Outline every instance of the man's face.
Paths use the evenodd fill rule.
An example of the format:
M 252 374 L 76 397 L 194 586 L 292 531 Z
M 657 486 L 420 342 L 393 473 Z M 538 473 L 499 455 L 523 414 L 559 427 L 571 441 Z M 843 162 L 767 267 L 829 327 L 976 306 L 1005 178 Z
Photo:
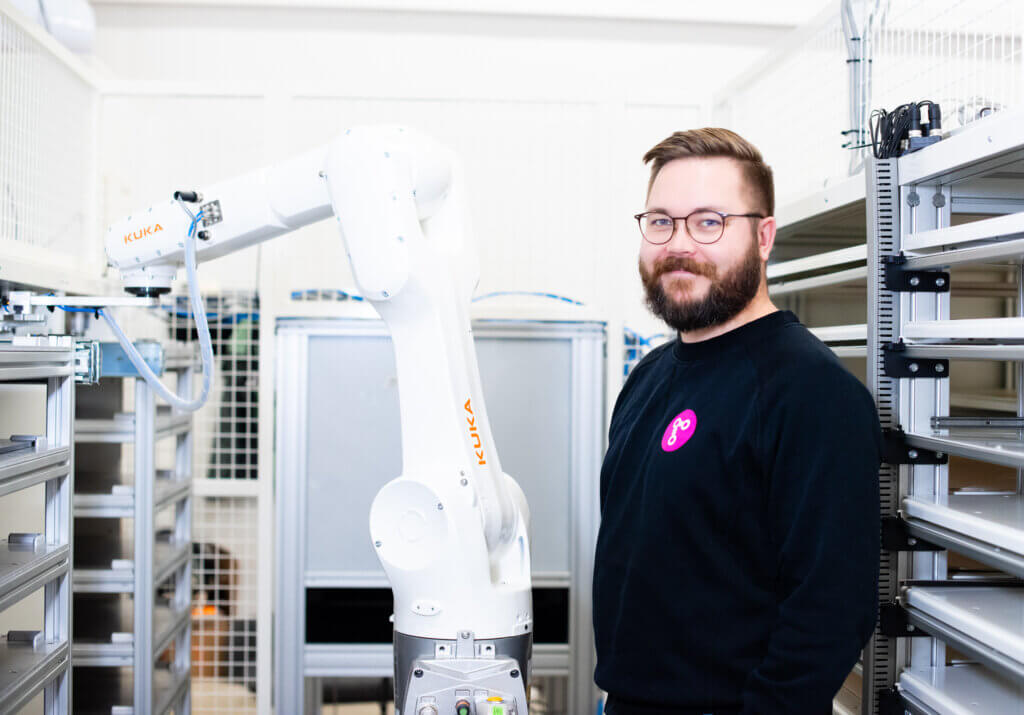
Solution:
M 682 332 L 699 330 L 726 322 L 748 305 L 761 287 L 763 266 L 771 249 L 774 236 L 772 219 L 734 217 L 726 220 L 722 238 L 712 244 L 699 244 L 690 237 L 683 221 L 677 221 L 675 233 L 668 243 L 656 246 L 641 238 L 639 267 L 649 309 L 673 328 Z M 710 209 L 729 214 L 761 213 L 736 161 L 722 157 L 676 159 L 664 165 L 652 185 L 645 211 L 657 210 L 681 218 L 699 209 Z

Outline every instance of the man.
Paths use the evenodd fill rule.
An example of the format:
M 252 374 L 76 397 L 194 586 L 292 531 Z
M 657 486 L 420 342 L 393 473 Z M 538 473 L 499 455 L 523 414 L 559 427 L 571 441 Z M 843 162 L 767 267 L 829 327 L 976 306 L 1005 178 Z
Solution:
M 824 715 L 875 626 L 879 532 L 878 470 L 883 445 L 875 406 L 867 390 L 790 312 L 777 310 L 768 296 L 765 267 L 775 239 L 773 175 L 756 148 L 729 130 L 710 128 L 675 133 L 645 154 L 652 168 L 646 210 L 637 216 L 642 231 L 638 265 L 649 308 L 679 334 L 675 340 L 651 352 L 631 373 L 615 405 L 601 477 L 602 519 L 595 562 L 594 599 L 598 686 L 608 692 L 608 715 L 745 714 Z

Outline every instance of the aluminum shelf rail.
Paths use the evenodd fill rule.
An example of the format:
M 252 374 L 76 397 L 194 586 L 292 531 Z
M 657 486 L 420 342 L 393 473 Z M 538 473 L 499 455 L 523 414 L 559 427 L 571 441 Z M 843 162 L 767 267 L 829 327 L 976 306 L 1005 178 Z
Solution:
M 133 669 L 126 667 L 99 670 L 88 674 L 88 683 L 76 682 L 74 697 L 74 711 L 93 712 L 108 708 L 115 715 L 133 715 L 135 711 L 132 706 L 133 698 Z M 154 671 L 153 683 L 154 701 L 152 713 L 165 713 L 185 696 L 189 685 L 188 673 L 176 673 L 162 668 Z M 139 715 L 145 715 L 150 711 L 146 710 Z
M 867 350 L 865 343 L 868 328 L 864 323 L 856 325 L 845 325 L 810 328 L 809 331 L 828 346 L 838 358 L 866 358 Z
M 34 450 L 24 450 L 0 456 L 0 496 L 8 494 L 67 474 L 69 469 L 70 449 L 66 446 L 46 448 L 44 444 L 45 440 L 40 440 Z
M 931 635 L 939 637 L 960 651 L 1011 678 L 1024 681 L 1024 632 L 1020 629 L 1024 619 L 1024 589 L 1016 587 L 967 586 L 939 587 L 914 586 L 903 590 L 903 602 L 907 605 L 908 621 Z
M 44 713 L 67 713 L 70 705 L 70 684 L 71 544 L 72 445 L 74 404 L 74 344 L 69 337 L 18 337 L 0 343 L 0 381 L 34 382 L 45 386 L 46 418 L 45 434 L 36 435 L 30 446 L 0 456 L 0 497 L 45 483 L 42 534 L 11 534 L 0 542 L 0 611 L 7 610 L 35 592 L 43 591 L 42 629 L 37 621 L 23 624 L 12 641 L 13 630 L 0 638 L 0 712 L 16 712 L 43 691 Z M 17 416 L 9 415 L 8 424 L 17 429 Z M 8 619 L 9 627 L 20 628 Z
M 132 593 L 135 585 L 134 549 L 131 543 L 112 549 L 108 540 L 96 537 L 86 538 L 79 536 L 76 540 L 77 548 L 82 557 L 76 560 L 74 571 L 74 593 Z M 171 578 L 191 556 L 191 543 L 180 544 L 157 542 L 154 547 L 154 588 Z
M 75 439 L 77 443 L 129 443 L 135 440 L 135 423 L 133 414 L 125 413 L 110 419 L 75 419 Z M 157 416 L 155 423 L 155 439 L 160 440 L 170 437 L 182 435 L 191 429 L 191 416 L 187 414 L 162 414 Z
M 1024 496 L 1020 495 L 974 493 L 949 495 L 939 503 L 927 497 L 908 497 L 903 500 L 902 506 L 909 530 L 920 538 L 970 556 L 977 560 L 1024 579 Z
M 67 673 L 69 658 L 67 641 L 57 643 L 49 642 L 34 646 L 29 643 L 9 642 L 5 639 L 0 639 L 0 708 L 0 712 L 8 713 L 17 711 L 31 700 L 38 692 L 55 679 Z
M 105 492 L 81 491 L 75 494 L 74 516 L 78 517 L 119 519 L 134 517 L 135 497 L 134 485 L 123 483 L 119 477 L 112 479 L 97 477 L 89 480 L 90 489 L 94 489 L 101 485 L 109 490 Z M 156 477 L 154 492 L 154 511 L 159 512 L 190 497 L 191 493 L 191 480 L 190 476 L 178 477 L 168 470 L 159 470 Z
M 909 343 L 931 343 L 960 341 L 989 342 L 1024 346 L 1024 317 L 1003 318 L 909 321 L 903 325 L 902 337 Z
M 895 160 L 867 162 L 869 309 L 869 379 L 882 424 L 900 444 L 888 453 L 894 464 L 883 464 L 880 473 L 882 517 L 901 517 L 910 538 L 882 550 L 878 594 L 885 613 L 901 613 L 907 629 L 883 617 L 865 655 L 864 712 L 876 715 L 897 704 L 885 701 L 893 691 L 914 714 L 1024 713 L 1024 591 L 1016 579 L 1024 578 L 1024 434 L 1018 423 L 1024 417 L 1023 370 L 1017 365 L 1017 388 L 970 395 L 951 393 L 949 376 L 956 385 L 957 366 L 918 373 L 914 360 L 1024 361 L 1024 203 L 1024 114 L 1014 110 L 973 124 L 927 148 Z M 894 271 L 929 271 L 974 264 L 1017 273 L 1016 316 L 951 320 L 951 292 L 956 293 L 957 275 L 947 284 L 913 275 L 892 276 Z M 1017 491 L 950 491 L 949 455 L 1017 469 Z M 966 556 L 996 570 L 953 579 L 946 565 L 949 552 Z M 950 418 L 950 405 L 1011 412 L 1013 419 Z M 946 647 L 959 651 L 977 662 L 947 666 Z M 972 211 L 989 217 L 954 225 L 951 216 Z M 919 541 L 929 542 L 940 550 L 912 550 Z M 904 350 L 886 353 L 887 346 L 899 343 Z M 902 254 L 907 261 L 894 264 L 891 259 Z
M 71 376 L 74 371 L 73 362 L 69 363 L 67 359 L 68 348 L 59 346 L 39 345 L 21 345 L 4 343 L 0 349 L 0 381 L 33 380 Z
M 134 412 L 115 414 L 109 419 L 81 418 L 75 421 L 77 444 L 132 444 L 132 477 L 122 478 L 120 466 L 100 462 L 80 470 L 74 517 L 102 521 L 82 523 L 82 542 L 75 552 L 75 631 L 72 649 L 78 687 L 83 690 L 76 702 L 95 702 L 91 709 L 162 713 L 168 710 L 187 715 L 191 706 L 190 678 L 191 612 L 192 417 L 157 406 L 155 393 L 137 373 L 116 343 L 100 343 L 99 350 L 103 357 L 97 380 L 108 385 L 134 379 Z M 166 352 L 160 344 L 146 343 L 146 362 L 159 373 L 176 372 L 178 395 L 191 395 L 192 376 L 198 364 L 193 351 Z M 156 470 L 156 445 L 160 440 L 174 438 L 174 467 L 169 470 Z M 100 666 L 126 668 L 129 676 L 112 685 L 87 670 Z M 173 508 L 173 525 L 169 539 L 156 539 L 156 514 Z M 169 671 L 162 669 L 157 660 L 173 646 L 173 656 Z M 117 520 L 132 519 L 131 538 L 125 538 Z M 79 450 L 79 462 L 85 463 L 87 450 Z M 111 401 L 98 395 L 101 404 Z
M 902 672 L 899 679 L 900 693 L 911 712 L 932 715 L 939 713 L 946 715 L 1011 714 L 1019 713 L 1024 695 L 1024 686 L 1005 679 L 983 666 L 974 664 L 949 666 L 925 667 L 913 667 Z
M 781 295 L 811 289 L 839 285 L 864 280 L 867 274 L 866 261 L 867 245 L 860 245 L 769 265 L 766 270 L 770 295 Z
M 5 539 L 0 541 L 0 612 L 49 582 L 68 573 L 70 558 L 70 548 L 68 544 L 48 544 L 42 539 L 38 539 L 36 543 L 11 543 Z
M 970 245 L 981 241 L 988 242 L 1024 238 L 1024 212 L 1020 212 L 957 225 L 911 233 L 906 236 L 904 248 L 910 251 L 962 245 Z
M 905 268 L 919 270 L 985 263 L 999 264 L 1001 263 L 1018 264 L 1024 261 L 1024 239 L 1014 239 L 972 246 L 953 246 L 948 250 L 908 253 Z
M 136 645 L 134 622 L 134 600 L 125 596 L 109 596 L 102 594 L 97 596 L 90 595 L 87 601 L 82 597 L 76 598 L 76 607 L 88 608 L 89 618 L 76 620 L 72 657 L 76 666 L 132 666 Z M 152 646 L 148 657 L 155 660 L 190 624 L 190 612 L 188 607 L 177 609 L 168 604 L 156 603 L 153 608 L 152 623 Z
M 1012 467 L 1024 468 L 1024 443 L 1018 430 L 952 428 L 933 430 L 929 433 L 908 432 L 906 436 L 909 445 L 946 454 L 950 454 Z

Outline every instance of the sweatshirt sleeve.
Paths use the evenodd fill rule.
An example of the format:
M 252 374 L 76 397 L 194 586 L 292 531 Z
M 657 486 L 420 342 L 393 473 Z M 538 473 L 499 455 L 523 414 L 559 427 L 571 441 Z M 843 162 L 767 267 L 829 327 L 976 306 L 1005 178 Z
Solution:
M 770 536 L 776 556 L 776 617 L 764 658 L 748 676 L 742 695 L 744 715 L 830 713 L 832 700 L 873 631 L 877 613 L 877 584 L 880 530 L 878 472 L 882 451 L 882 439 L 874 402 L 862 384 L 839 366 L 818 374 L 799 376 L 800 390 L 774 396 L 774 406 L 762 405 L 762 448 L 765 455 Z

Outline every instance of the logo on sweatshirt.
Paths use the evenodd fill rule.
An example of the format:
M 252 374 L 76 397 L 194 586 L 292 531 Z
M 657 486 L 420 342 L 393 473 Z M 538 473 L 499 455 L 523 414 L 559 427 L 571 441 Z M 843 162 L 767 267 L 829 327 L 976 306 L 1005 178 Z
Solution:
M 694 434 L 697 423 L 697 417 L 693 410 L 685 410 L 675 417 L 669 424 L 664 433 L 661 443 L 662 449 L 666 452 L 672 452 L 682 447 Z

